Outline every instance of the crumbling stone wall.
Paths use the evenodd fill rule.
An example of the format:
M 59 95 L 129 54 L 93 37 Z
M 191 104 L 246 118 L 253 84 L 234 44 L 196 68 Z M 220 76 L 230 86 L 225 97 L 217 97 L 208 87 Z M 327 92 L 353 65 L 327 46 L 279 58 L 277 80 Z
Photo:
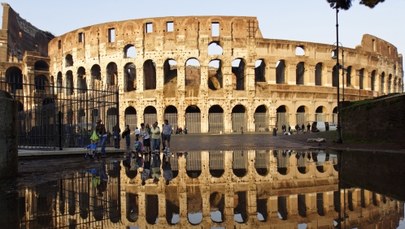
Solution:
M 400 94 L 389 97 L 384 97 L 361 103 L 357 105 L 355 104 L 342 109 L 342 125 L 344 134 L 359 141 L 376 142 L 392 142 L 405 146 L 404 138 L 405 134 L 405 109 L 405 95 Z

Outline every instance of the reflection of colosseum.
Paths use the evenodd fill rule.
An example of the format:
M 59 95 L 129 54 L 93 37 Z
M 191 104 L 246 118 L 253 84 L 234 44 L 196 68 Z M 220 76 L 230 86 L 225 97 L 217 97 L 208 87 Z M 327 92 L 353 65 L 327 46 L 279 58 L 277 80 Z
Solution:
M 334 228 L 334 220 L 339 217 L 339 209 L 345 216 L 345 228 L 396 228 L 404 212 L 403 203 L 377 193 L 360 188 L 338 189 L 338 176 L 336 155 L 314 152 L 300 152 L 275 150 L 251 151 L 218 151 L 190 152 L 186 157 L 170 158 L 173 178 L 167 186 L 162 175 L 158 183 L 154 183 L 151 178 L 147 180 L 145 185 L 141 185 L 141 169 L 131 169 L 117 163 L 106 163 L 107 182 L 102 190 L 94 185 L 95 176 L 84 172 L 67 174 L 63 179 L 20 192 L 18 216 L 21 221 L 20 227 L 33 228 L 43 227 L 50 228 L 172 228 L 294 228 L 324 228 Z M 161 167 L 161 174 L 165 173 L 165 167 Z M 96 168 L 101 163 L 94 163 Z M 342 206 L 338 205 L 340 197 Z
M 359 100 L 403 91 L 403 70 L 402 57 L 392 44 L 371 35 L 364 35 L 361 44 L 355 48 L 344 48 L 344 74 L 335 67 L 336 61 L 330 57 L 334 48 L 333 44 L 323 44 L 299 41 L 278 40 L 263 38 L 256 17 L 220 16 L 191 16 L 189 17 L 168 17 L 139 19 L 105 23 L 81 28 L 52 39 L 48 45 L 47 56 L 41 59 L 49 64 L 49 71 L 45 76 L 52 85 L 91 87 L 97 82 L 107 88 L 114 85 L 119 85 L 119 111 L 121 128 L 127 123 L 134 127 L 143 122 L 151 123 L 157 120 L 161 122 L 166 118 L 176 127 L 187 127 L 190 133 L 223 132 L 228 133 L 241 130 L 250 131 L 265 131 L 277 125 L 288 124 L 292 126 L 316 120 L 335 122 L 337 110 L 336 105 L 336 95 L 337 75 L 345 80 L 339 85 L 344 88 L 344 100 Z M 30 73 L 29 62 L 22 72 L 23 76 Z

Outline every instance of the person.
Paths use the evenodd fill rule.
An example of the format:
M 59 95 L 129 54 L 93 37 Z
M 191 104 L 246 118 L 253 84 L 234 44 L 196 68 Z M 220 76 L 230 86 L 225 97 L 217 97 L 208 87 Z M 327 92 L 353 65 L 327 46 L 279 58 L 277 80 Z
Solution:
M 307 132 L 310 132 L 311 124 L 309 122 L 307 125 Z
M 107 133 L 105 127 L 105 125 L 103 124 L 101 119 L 97 120 L 96 131 L 98 135 L 101 140 L 100 141 L 101 151 L 101 155 L 102 157 L 106 157 L 106 149 L 105 151 L 107 137 Z
M 144 123 L 141 123 L 140 135 L 142 138 L 144 149 L 146 153 L 150 153 L 151 149 L 150 148 L 151 143 L 150 142 L 150 131 L 149 124 L 146 124 L 146 127 Z
M 142 173 L 141 176 L 142 183 L 140 184 L 145 185 L 147 179 L 149 179 L 151 172 L 151 166 L 150 159 L 150 155 L 146 155 L 144 160 Z
M 159 151 L 160 147 L 160 133 L 161 133 L 160 129 L 158 125 L 158 124 L 157 120 L 153 125 L 151 129 L 152 148 L 152 152 L 155 151 Z
M 151 173 L 152 178 L 154 183 L 157 183 L 159 181 L 161 173 L 160 168 L 161 164 L 161 160 L 159 154 L 157 153 L 152 153 Z
M 126 127 L 122 134 L 122 138 L 124 138 L 126 142 L 126 146 L 127 150 L 130 150 L 131 139 L 130 138 L 130 130 L 129 125 L 126 125 Z
M 120 133 L 121 131 L 119 126 L 118 125 L 117 123 L 113 128 L 113 132 L 114 144 L 114 148 L 115 148 L 119 149 L 120 148 L 119 144 L 120 146 Z
M 167 119 L 165 119 L 162 131 L 162 139 L 164 150 L 165 151 L 170 151 L 170 142 L 172 131 L 172 127 L 169 123 Z

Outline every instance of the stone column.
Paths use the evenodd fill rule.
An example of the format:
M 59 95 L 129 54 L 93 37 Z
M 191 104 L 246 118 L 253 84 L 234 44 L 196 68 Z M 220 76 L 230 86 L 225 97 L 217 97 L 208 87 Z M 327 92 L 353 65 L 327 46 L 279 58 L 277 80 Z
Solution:
M 9 177 L 11 178 L 16 176 L 18 171 L 18 161 L 17 138 L 17 133 L 16 122 L 17 112 L 16 103 L 8 92 L 0 91 L 0 104 L 2 104 L 0 107 L 0 118 L 3 122 L 0 122 L 0 178 L 4 178 Z

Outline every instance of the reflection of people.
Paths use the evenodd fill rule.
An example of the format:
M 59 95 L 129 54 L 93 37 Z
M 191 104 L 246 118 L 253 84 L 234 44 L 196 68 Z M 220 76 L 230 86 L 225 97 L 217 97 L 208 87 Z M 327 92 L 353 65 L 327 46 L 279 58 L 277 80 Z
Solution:
M 154 184 L 155 182 L 156 184 L 159 180 L 161 173 L 160 168 L 161 162 L 160 158 L 159 153 L 151 153 L 154 155 L 152 156 L 151 171 Z
M 106 155 L 105 146 L 106 148 L 107 133 L 104 124 L 103 124 L 101 119 L 100 118 L 97 122 L 96 127 L 96 131 L 99 136 L 101 140 L 100 141 L 101 151 L 102 157 L 105 157 Z
M 173 174 L 170 161 L 170 158 L 166 156 L 165 155 L 163 161 L 162 166 L 163 172 L 163 176 L 166 182 L 166 185 L 170 184 L 169 183 L 173 178 Z
M 126 127 L 122 134 L 122 137 L 125 139 L 126 143 L 126 147 L 128 151 L 130 148 L 131 141 L 130 138 L 130 130 L 129 125 L 126 125 Z
M 151 169 L 150 160 L 150 154 L 146 154 L 145 159 L 143 165 L 143 169 L 141 177 L 142 181 L 142 185 L 145 185 L 145 181 L 150 177 L 150 167 Z

